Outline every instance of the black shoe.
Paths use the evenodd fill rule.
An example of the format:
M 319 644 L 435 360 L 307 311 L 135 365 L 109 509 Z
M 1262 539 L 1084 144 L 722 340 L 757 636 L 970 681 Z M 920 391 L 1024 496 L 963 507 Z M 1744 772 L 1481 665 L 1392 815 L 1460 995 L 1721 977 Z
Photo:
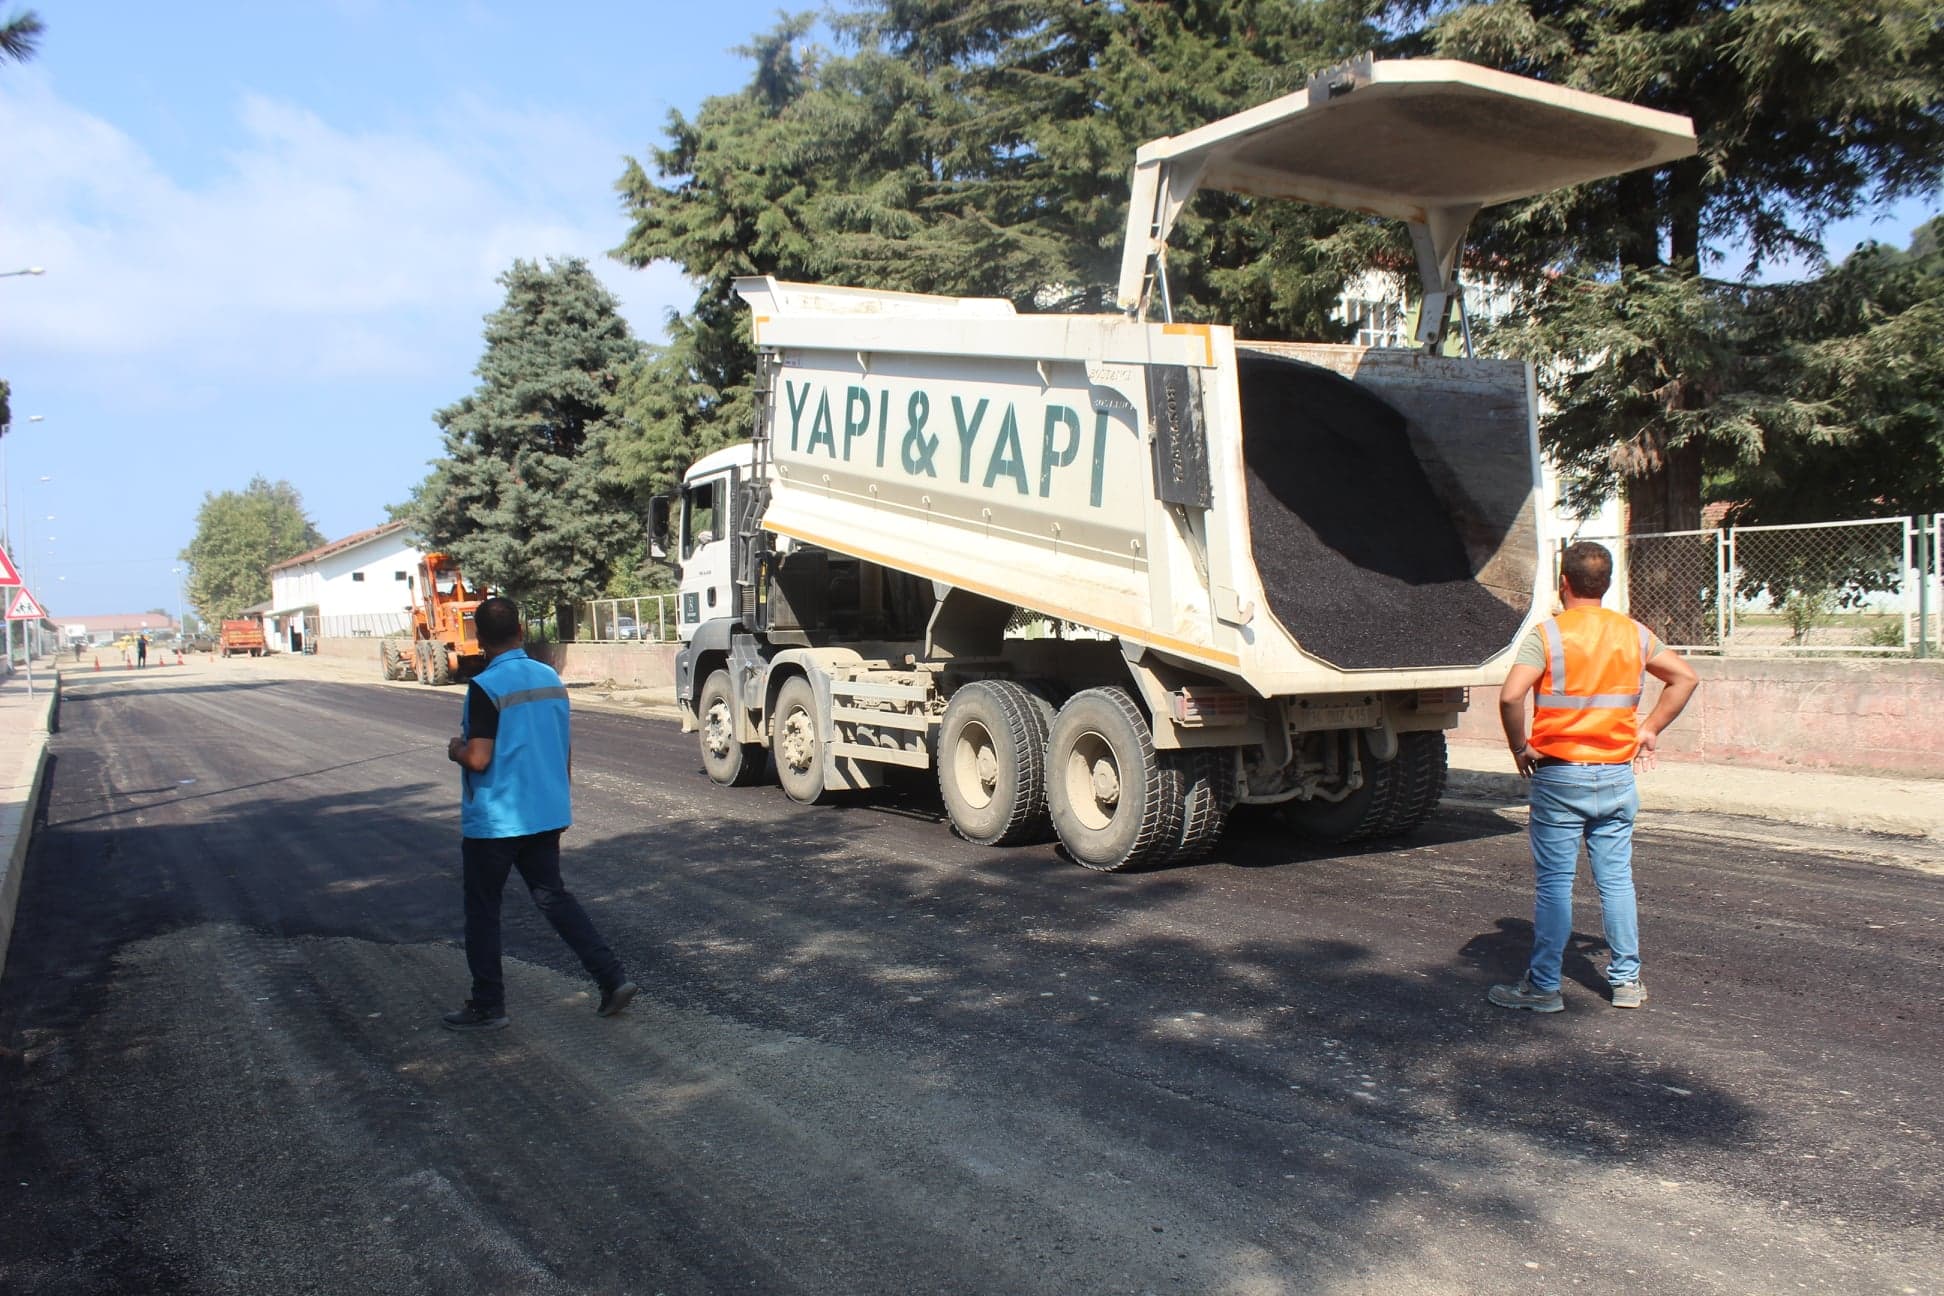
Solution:
M 480 1031 L 501 1029 L 509 1026 L 509 1020 L 503 1008 L 486 1008 L 469 999 L 460 1009 L 443 1015 L 442 1022 L 445 1028 L 456 1031 Z
M 638 986 L 630 980 L 625 980 L 619 984 L 603 992 L 597 1011 L 598 1015 L 605 1017 L 617 1015 L 626 1009 L 638 992 Z

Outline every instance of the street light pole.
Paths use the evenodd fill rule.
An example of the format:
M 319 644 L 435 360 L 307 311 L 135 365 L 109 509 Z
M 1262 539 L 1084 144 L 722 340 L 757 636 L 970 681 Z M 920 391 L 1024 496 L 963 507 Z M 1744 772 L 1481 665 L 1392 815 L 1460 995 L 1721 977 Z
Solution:
M 35 266 L 7 272 L 0 272 L 0 277 L 35 276 L 39 276 L 45 273 L 44 267 Z

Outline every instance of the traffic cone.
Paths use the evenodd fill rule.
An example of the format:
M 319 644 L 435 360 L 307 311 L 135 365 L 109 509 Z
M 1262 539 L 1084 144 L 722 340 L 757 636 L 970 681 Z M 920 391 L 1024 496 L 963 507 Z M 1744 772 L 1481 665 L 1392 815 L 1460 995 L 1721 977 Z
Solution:
M 184 663 L 182 653 L 179 648 L 176 652 L 176 664 L 181 667 Z
M 93 668 L 95 672 L 99 672 L 101 669 L 101 665 L 99 655 L 95 654 L 93 658 Z

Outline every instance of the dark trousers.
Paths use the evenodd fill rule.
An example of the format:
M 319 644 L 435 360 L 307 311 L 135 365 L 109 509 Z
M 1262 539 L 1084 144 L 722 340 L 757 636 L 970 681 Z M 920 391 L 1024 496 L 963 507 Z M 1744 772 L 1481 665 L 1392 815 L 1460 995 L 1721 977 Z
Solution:
M 621 962 L 600 936 L 582 907 L 564 885 L 560 871 L 559 830 L 525 836 L 506 838 L 462 838 L 466 955 L 473 982 L 471 998 L 475 1004 L 493 1009 L 505 1006 L 501 956 L 501 898 L 510 871 L 517 868 L 536 905 L 604 992 L 625 979 Z

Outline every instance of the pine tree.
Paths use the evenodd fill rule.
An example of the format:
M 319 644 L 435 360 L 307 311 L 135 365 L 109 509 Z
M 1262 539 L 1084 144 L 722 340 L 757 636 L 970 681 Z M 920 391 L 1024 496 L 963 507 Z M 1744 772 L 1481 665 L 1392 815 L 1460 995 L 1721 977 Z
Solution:
M 418 488 L 404 513 L 432 546 L 454 555 L 471 582 L 492 586 L 526 607 L 554 605 L 563 638 L 573 635 L 573 602 L 596 596 L 608 581 L 614 559 L 629 549 L 641 529 L 624 496 L 611 482 L 609 446 L 618 425 L 612 399 L 640 349 L 608 293 L 579 258 L 539 264 L 519 260 L 498 279 L 507 291 L 504 304 L 487 318 L 476 390 L 433 416 L 444 433 L 446 456 Z
M 666 146 L 652 152 L 653 172 L 631 159 L 618 185 L 634 225 L 615 255 L 632 266 L 671 259 L 700 284 L 695 308 L 673 324 L 668 342 L 629 390 L 630 448 L 620 452 L 622 480 L 639 491 L 655 488 L 711 448 L 748 435 L 753 354 L 732 279 L 747 274 L 954 296 L 1003 296 L 1024 309 L 1111 310 L 1135 147 L 1302 86 L 1305 72 L 1367 47 L 1378 35 L 1361 3 L 1236 3 L 1077 5 L 1057 0 L 876 0 L 832 21 L 853 52 L 838 58 L 804 43 L 807 22 L 787 20 L 748 47 L 756 72 L 741 93 L 709 99 L 693 119 L 671 114 Z M 1362 266 L 1371 227 L 1357 217 L 1209 194 L 1178 226 L 1172 263 L 1180 318 L 1218 318 L 1285 337 L 1333 334 L 1329 313 L 1346 272 Z
M 1712 270 L 1752 271 L 1781 255 L 1818 256 L 1826 225 L 1874 203 L 1937 190 L 1944 157 L 1944 25 L 1937 0 L 1889 0 L 1863 7 L 1830 0 L 1641 0 L 1598 6 L 1571 0 L 1495 0 L 1491 3 L 1414 6 L 1434 19 L 1415 43 L 1434 52 L 1692 117 L 1700 140 L 1697 157 L 1488 212 L 1475 243 L 1483 261 L 1525 278 L 1542 292 L 1541 325 L 1522 337 L 1534 359 L 1566 358 L 1552 370 L 1547 440 L 1596 483 L 1623 482 L 1635 531 L 1682 529 L 1698 525 L 1704 468 L 1763 457 L 1777 428 L 1760 428 L 1728 387 L 1742 286 L 1707 277 Z M 1746 249 L 1744 264 L 1722 266 L 1723 249 Z

